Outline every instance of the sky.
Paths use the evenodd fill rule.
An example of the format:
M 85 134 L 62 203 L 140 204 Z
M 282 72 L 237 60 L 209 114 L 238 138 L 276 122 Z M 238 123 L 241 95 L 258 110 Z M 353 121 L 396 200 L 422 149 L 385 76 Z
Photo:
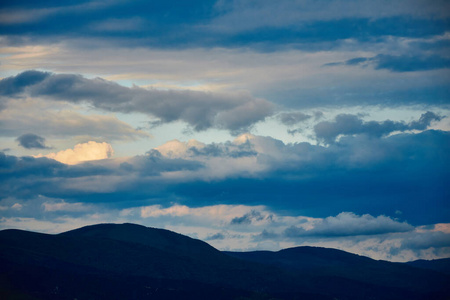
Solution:
M 331 247 L 383 260 L 404 261 L 450 257 L 450 2 L 445 0 L 229 0 L 156 1 L 95 0 L 43 1 L 5 0 L 0 3 L 0 229 L 15 228 L 55 234 L 89 224 L 128 222 L 172 230 L 204 241 L 221 250 L 277 250 L 301 245 Z

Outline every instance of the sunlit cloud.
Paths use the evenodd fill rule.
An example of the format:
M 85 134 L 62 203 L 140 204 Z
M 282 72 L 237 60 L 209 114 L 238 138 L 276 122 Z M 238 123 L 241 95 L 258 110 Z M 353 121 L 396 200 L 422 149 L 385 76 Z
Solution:
M 93 141 L 88 141 L 90 142 L 75 145 L 74 149 L 68 149 L 57 152 L 44 155 L 40 154 L 35 156 L 37 158 L 41 157 L 45 157 L 53 159 L 62 163 L 72 165 L 88 161 L 106 159 L 112 157 L 114 151 L 110 144 L 104 142 L 100 143 Z

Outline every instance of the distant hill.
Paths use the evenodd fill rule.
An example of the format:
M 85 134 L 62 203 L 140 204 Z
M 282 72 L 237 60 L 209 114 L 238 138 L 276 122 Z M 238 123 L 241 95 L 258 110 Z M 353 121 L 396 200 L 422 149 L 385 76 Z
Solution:
M 101 224 L 88 226 L 62 233 L 60 235 L 66 237 L 70 237 L 93 238 L 97 240 L 113 240 L 133 244 L 155 248 L 166 253 L 170 253 L 179 256 L 188 257 L 192 259 L 211 260 L 219 261 L 226 259 L 222 253 L 205 242 L 195 239 L 167 230 L 155 228 L 149 228 L 141 225 L 126 223 L 124 224 Z
M 433 272 L 429 272 L 432 268 L 428 270 L 419 270 L 408 264 L 374 260 L 370 258 L 335 249 L 305 246 L 285 249 L 276 252 L 268 251 L 238 252 L 223 252 L 233 257 L 239 258 L 244 260 L 282 268 L 299 272 L 307 272 L 311 275 L 319 277 L 333 277 L 350 280 L 392 288 L 402 288 L 406 290 L 422 293 L 433 288 L 436 284 L 443 287 L 450 283 L 449 278 L 445 276 L 440 276 Z
M 444 258 L 446 259 L 425 260 L 418 260 L 410 262 L 407 262 L 408 265 L 419 268 L 437 271 L 440 272 L 450 275 L 450 258 Z
M 151 228 L 133 224 L 101 224 L 85 227 L 56 235 L 43 234 L 19 230 L 0 230 L 0 299 L 240 299 L 449 299 L 450 291 L 447 285 L 450 277 L 445 274 L 408 265 L 379 261 L 333 249 L 302 247 L 287 249 L 277 252 L 264 251 L 243 253 L 235 252 L 221 252 L 204 242 L 166 230 Z

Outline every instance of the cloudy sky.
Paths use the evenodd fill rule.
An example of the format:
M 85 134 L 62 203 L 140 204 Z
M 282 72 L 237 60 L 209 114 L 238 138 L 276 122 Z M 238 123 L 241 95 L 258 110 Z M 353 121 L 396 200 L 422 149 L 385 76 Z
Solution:
M 0 2 L 0 229 L 15 228 L 54 233 L 100 222 L 130 222 L 172 230 L 203 240 L 220 249 L 233 250 L 277 249 L 303 245 L 332 247 L 380 259 L 396 261 L 450 257 L 450 3 L 445 0 L 230 0 L 156 1 L 94 0 L 46 1 L 18 0 Z

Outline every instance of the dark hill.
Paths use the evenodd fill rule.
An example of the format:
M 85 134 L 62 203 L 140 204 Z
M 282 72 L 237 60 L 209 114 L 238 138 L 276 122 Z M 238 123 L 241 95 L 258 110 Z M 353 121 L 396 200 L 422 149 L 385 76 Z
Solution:
M 206 243 L 200 240 L 191 238 L 171 231 L 157 228 L 151 228 L 136 224 L 126 223 L 124 224 L 101 224 L 84 227 L 59 234 L 62 236 L 73 237 L 81 237 L 94 238 L 97 240 L 113 240 L 147 246 L 169 253 L 197 258 L 201 257 L 204 260 L 217 260 L 224 259 L 223 253 Z
M 345 268 L 356 265 L 365 265 L 373 263 L 377 264 L 377 262 L 370 258 L 353 254 L 344 251 L 328 248 L 303 246 L 301 247 L 297 247 L 285 249 L 276 252 L 270 251 L 235 252 L 223 252 L 229 255 L 235 257 L 250 261 L 279 266 L 292 269 L 312 270 L 324 266 L 330 267 Z
M 425 260 L 418 260 L 406 263 L 409 265 L 418 268 L 432 270 L 444 273 L 448 275 L 450 275 L 450 258 L 444 258 L 446 259 Z
M 240 252 L 223 252 L 231 256 L 253 262 L 274 266 L 294 271 L 308 272 L 310 274 L 319 277 L 323 276 L 328 277 L 335 277 L 388 287 L 395 287 L 422 293 L 439 286 L 444 287 L 450 282 L 448 277 L 438 275 L 436 272 L 428 270 L 420 270 L 406 264 L 374 260 L 370 258 L 335 249 L 308 246 L 284 249 L 276 252 L 268 251 Z
M 448 291 L 446 285 L 449 277 L 443 274 L 399 264 L 376 261 L 337 250 L 320 248 L 302 247 L 273 252 L 223 253 L 203 242 L 170 231 L 131 224 L 101 224 L 85 227 L 56 235 L 43 234 L 17 230 L 0 230 L 0 299 L 223 299 L 418 299 L 447 299 Z

